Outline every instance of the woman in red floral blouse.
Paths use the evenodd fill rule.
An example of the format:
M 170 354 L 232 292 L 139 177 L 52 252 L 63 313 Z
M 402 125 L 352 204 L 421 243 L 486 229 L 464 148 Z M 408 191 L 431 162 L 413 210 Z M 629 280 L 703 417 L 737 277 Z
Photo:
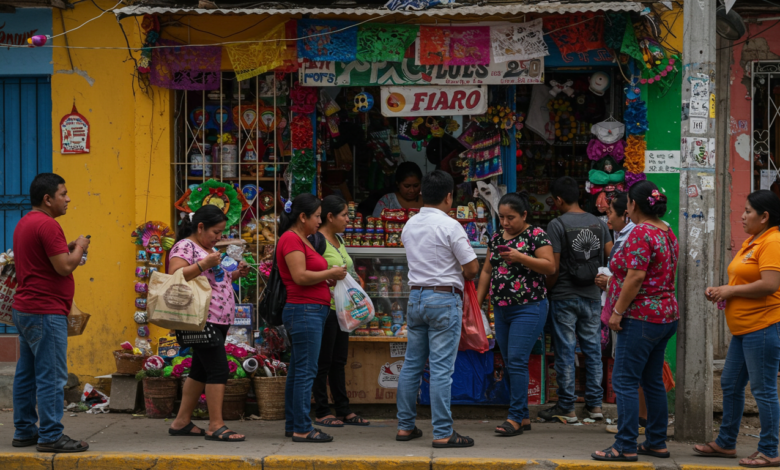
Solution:
M 675 283 L 679 248 L 677 240 L 670 227 L 659 219 L 667 212 L 666 198 L 652 182 L 644 181 L 631 186 L 628 195 L 628 214 L 636 226 L 611 261 L 609 266 L 613 275 L 610 281 L 607 304 L 612 310 L 609 327 L 618 332 L 612 382 L 616 394 L 619 419 L 616 440 L 612 447 L 592 454 L 595 460 L 625 461 L 637 461 L 637 454 L 668 458 L 669 453 L 666 447 L 667 419 L 667 398 L 663 380 L 664 353 L 668 340 L 676 333 L 679 315 L 675 292 Z M 644 390 L 647 408 L 655 411 L 649 415 L 645 433 L 647 441 L 637 448 L 638 426 L 638 398 L 637 389 L 641 385 Z

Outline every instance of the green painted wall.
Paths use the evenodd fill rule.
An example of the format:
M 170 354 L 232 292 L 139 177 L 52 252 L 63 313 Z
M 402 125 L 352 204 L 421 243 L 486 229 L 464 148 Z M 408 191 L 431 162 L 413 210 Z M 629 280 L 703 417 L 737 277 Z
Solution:
M 674 83 L 666 94 L 662 94 L 656 85 L 643 86 L 642 98 L 647 102 L 649 129 L 646 135 L 647 150 L 679 150 L 681 146 L 681 95 L 682 79 L 679 74 Z M 668 212 L 663 219 L 670 224 L 675 233 L 679 238 L 680 190 L 680 177 L 678 172 L 668 174 L 648 174 L 648 180 L 653 181 L 668 198 Z M 673 373 L 676 373 L 676 335 L 668 342 L 665 357 Z M 674 410 L 674 391 L 668 393 L 670 410 Z

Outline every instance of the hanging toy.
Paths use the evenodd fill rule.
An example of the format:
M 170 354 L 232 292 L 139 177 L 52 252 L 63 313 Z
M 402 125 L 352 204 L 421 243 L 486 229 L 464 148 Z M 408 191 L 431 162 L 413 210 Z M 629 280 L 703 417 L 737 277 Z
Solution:
M 605 92 L 610 86 L 610 80 L 609 76 L 604 72 L 599 71 L 594 73 L 589 79 L 589 90 L 598 96 L 603 96 Z
M 368 112 L 372 109 L 374 104 L 374 98 L 370 93 L 362 92 L 355 95 L 354 102 L 355 106 L 352 112 L 356 112 L 360 111 L 365 113 Z
M 571 79 L 563 83 L 560 83 L 554 80 L 550 81 L 551 88 L 549 92 L 551 96 L 555 97 L 562 92 L 570 98 L 574 93 L 574 89 L 572 88 L 573 82 Z
M 48 37 L 45 35 L 36 35 L 27 39 L 28 46 L 31 47 L 41 47 L 45 45 L 47 41 Z

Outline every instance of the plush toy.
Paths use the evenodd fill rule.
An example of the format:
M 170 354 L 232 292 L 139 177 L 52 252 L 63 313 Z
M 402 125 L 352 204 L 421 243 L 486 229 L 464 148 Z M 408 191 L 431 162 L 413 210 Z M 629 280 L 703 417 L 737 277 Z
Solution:
M 554 80 L 553 79 L 550 83 L 551 88 L 549 92 L 551 96 L 555 97 L 562 92 L 570 97 L 574 94 L 574 90 L 571 86 L 575 83 L 571 80 L 569 80 L 563 83 L 560 83 Z

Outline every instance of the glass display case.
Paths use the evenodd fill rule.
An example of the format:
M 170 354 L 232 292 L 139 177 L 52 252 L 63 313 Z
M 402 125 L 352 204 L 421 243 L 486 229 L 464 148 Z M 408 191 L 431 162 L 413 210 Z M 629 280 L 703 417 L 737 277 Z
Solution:
M 408 267 L 405 248 L 369 247 L 352 247 L 347 249 L 354 262 L 354 269 L 374 305 L 376 314 L 374 320 L 364 328 L 359 328 L 352 333 L 350 341 L 391 342 L 406 342 L 406 313 L 410 289 L 408 282 Z M 474 248 L 480 260 L 485 257 L 486 248 Z

